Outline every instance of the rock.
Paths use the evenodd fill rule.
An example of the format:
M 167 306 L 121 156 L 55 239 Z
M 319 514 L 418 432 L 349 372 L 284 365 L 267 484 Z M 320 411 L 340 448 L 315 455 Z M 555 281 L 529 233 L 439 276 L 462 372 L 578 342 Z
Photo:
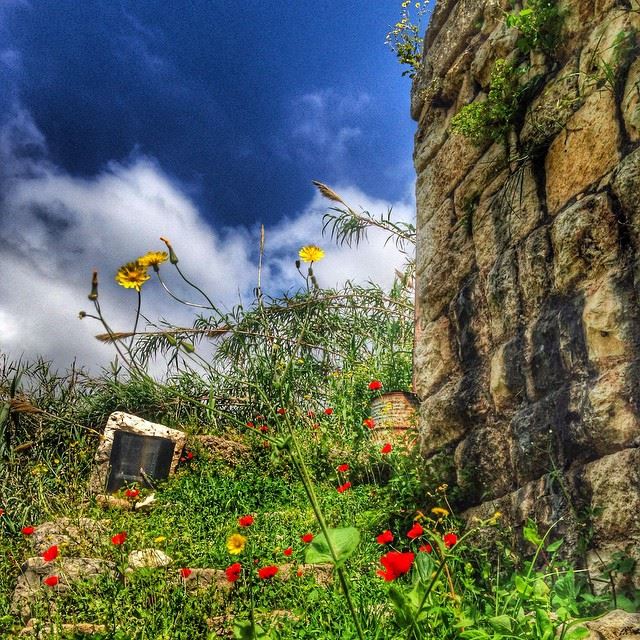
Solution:
M 489 320 L 492 338 L 494 344 L 502 342 L 514 334 L 518 327 L 521 312 L 521 308 L 517 278 L 517 266 L 515 250 L 511 249 L 504 252 L 497 261 L 487 277 L 486 286 L 486 296 L 489 314 Z
M 501 411 L 522 401 L 525 396 L 525 383 L 522 368 L 522 341 L 517 337 L 499 347 L 494 354 L 491 360 L 490 373 L 490 392 L 497 410 Z
M 518 29 L 507 27 L 506 22 L 502 20 L 495 29 L 477 50 L 471 66 L 471 70 L 475 79 L 485 91 L 489 88 L 491 72 L 495 63 L 498 59 L 505 59 L 514 51 L 519 35 Z
M 552 283 L 553 256 L 549 232 L 546 226 L 533 231 L 526 239 L 518 250 L 518 270 L 520 289 L 520 298 L 522 302 L 524 314 L 528 317 L 532 317 L 540 307 L 543 300 L 548 294 Z
M 608 277 L 588 289 L 582 317 L 589 357 L 592 362 L 602 365 L 610 360 L 623 358 L 629 354 L 632 348 L 637 327 L 632 321 L 635 314 L 633 292 L 626 289 L 623 285 L 612 278 Z
M 591 633 L 585 640 L 637 640 L 640 636 L 640 613 L 631 613 L 621 610 L 615 610 L 598 619 L 583 624 Z
M 443 316 L 437 320 L 428 324 L 416 337 L 416 355 L 423 364 L 416 376 L 416 392 L 419 397 L 425 397 L 443 382 L 447 378 L 459 371 L 458 362 L 452 347 L 453 337 L 451 323 L 448 317 Z
M 640 57 L 630 67 L 625 87 L 623 93 L 623 97 L 621 107 L 627 133 L 631 142 L 637 142 L 640 138 Z
M 39 524 L 31 538 L 33 542 L 35 554 L 42 554 L 45 550 L 54 545 L 58 546 L 64 555 L 79 554 L 89 551 L 100 545 L 107 539 L 107 529 L 104 521 L 98 521 L 88 518 L 61 518 L 57 520 Z
M 231 583 L 227 578 L 224 570 L 207 568 L 191 568 L 191 572 L 187 578 L 179 577 L 179 580 L 183 581 L 188 591 L 197 593 L 212 589 L 220 591 L 227 592 L 232 589 L 235 583 Z
M 598 194 L 584 198 L 558 215 L 552 227 L 551 236 L 555 258 L 554 265 L 554 274 L 555 286 L 559 291 L 564 292 L 575 286 L 583 279 L 596 277 L 615 266 L 620 258 L 619 252 L 618 223 L 607 194 Z
M 151 510 L 156 503 L 155 493 L 151 493 L 142 499 L 134 503 L 134 510 L 137 512 L 147 512 Z
M 195 442 L 203 449 L 204 449 L 213 460 L 222 461 L 232 466 L 237 466 L 245 461 L 250 454 L 250 448 L 244 443 L 234 440 L 212 435 L 199 435 L 194 437 Z
M 82 558 L 60 557 L 54 562 L 46 562 L 40 557 L 28 558 L 21 568 L 21 573 L 18 578 L 12 599 L 12 612 L 26 620 L 31 616 L 31 606 L 35 599 L 43 595 L 44 591 L 53 587 L 44 586 L 43 581 L 47 578 L 54 575 L 59 577 L 59 583 L 53 588 L 57 592 L 65 592 L 76 582 L 97 577 L 105 574 L 115 576 L 116 572 L 115 563 L 98 558 Z
M 44 640 L 48 638 L 61 636 L 66 638 L 67 634 L 91 636 L 95 634 L 106 634 L 107 630 L 106 626 L 101 624 L 83 623 L 66 623 L 50 625 L 33 618 L 28 621 L 25 628 L 22 629 L 19 635 L 24 638 L 29 636 Z
M 621 137 L 616 114 L 617 109 L 613 94 L 606 91 L 592 94 L 585 103 L 567 122 L 566 129 L 558 134 L 552 143 L 545 159 L 547 206 L 550 213 L 555 214 L 572 198 L 583 192 L 617 166 L 620 156 Z
M 114 510 L 129 511 L 134 507 L 133 503 L 129 500 L 123 498 L 119 498 L 111 495 L 99 494 L 96 497 L 96 503 L 105 510 L 114 509 Z
M 170 566 L 173 561 L 174 560 L 161 550 L 150 548 L 144 548 L 146 549 L 135 550 L 130 552 L 127 560 L 128 570 L 133 570 L 145 568 L 158 568 Z

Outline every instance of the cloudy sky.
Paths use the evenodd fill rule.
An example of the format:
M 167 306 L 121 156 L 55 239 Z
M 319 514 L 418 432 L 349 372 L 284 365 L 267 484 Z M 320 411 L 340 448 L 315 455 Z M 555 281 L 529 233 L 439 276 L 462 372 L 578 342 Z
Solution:
M 399 17 L 400 0 L 173 0 L 0 0 L 0 351 L 13 358 L 42 356 L 63 369 L 74 359 L 94 370 L 108 363 L 114 353 L 92 337 L 102 329 L 94 321 L 77 319 L 80 309 L 92 310 L 87 299 L 92 269 L 99 269 L 102 308 L 116 330 L 131 329 L 136 293 L 120 288 L 113 279 L 118 266 L 150 250 L 162 250 L 159 235 L 170 237 L 185 270 L 222 306 L 249 301 L 256 279 L 260 223 L 267 229 L 263 288 L 274 295 L 299 285 L 294 263 L 300 245 L 316 242 L 327 250 L 327 258 L 316 269 L 321 285 L 332 286 L 348 278 L 389 283 L 402 259 L 377 236 L 359 250 L 336 247 L 320 235 L 326 205 L 310 182 L 315 179 L 329 184 L 353 206 L 381 214 L 391 207 L 398 219 L 413 219 L 414 177 L 411 159 L 414 125 L 409 116 L 409 82 L 384 42 L 387 30 Z M 163 299 L 155 283 L 143 288 L 143 312 L 151 317 L 186 325 L 194 316 Z

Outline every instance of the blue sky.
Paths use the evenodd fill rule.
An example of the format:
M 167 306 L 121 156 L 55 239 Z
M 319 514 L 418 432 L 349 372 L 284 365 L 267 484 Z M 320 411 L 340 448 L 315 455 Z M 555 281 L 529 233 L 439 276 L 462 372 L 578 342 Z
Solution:
M 400 0 L 299 0 L 295 2 L 191 0 L 2 0 L 0 7 L 0 231 L 0 266 L 5 274 L 0 290 L 0 349 L 13 356 L 42 354 L 61 365 L 76 354 L 84 364 L 102 363 L 107 354 L 90 338 L 99 328 L 78 327 L 77 311 L 85 306 L 87 273 L 98 267 L 116 322 L 128 323 L 130 302 L 111 280 L 119 264 L 158 246 L 158 234 L 169 235 L 194 269 L 227 306 L 246 296 L 255 278 L 255 246 L 259 223 L 267 226 L 267 279 L 274 293 L 295 285 L 292 265 L 298 244 L 312 242 L 328 246 L 323 284 L 348 278 L 389 281 L 399 261 L 373 238 L 371 246 L 349 254 L 319 236 L 325 206 L 310 183 L 315 178 L 333 186 L 355 206 L 384 212 L 390 205 L 401 219 L 413 216 L 412 140 L 415 127 L 409 116 L 409 82 L 384 42 L 387 30 L 399 18 Z M 149 310 L 184 322 L 149 294 Z M 52 320 L 66 329 L 51 331 Z

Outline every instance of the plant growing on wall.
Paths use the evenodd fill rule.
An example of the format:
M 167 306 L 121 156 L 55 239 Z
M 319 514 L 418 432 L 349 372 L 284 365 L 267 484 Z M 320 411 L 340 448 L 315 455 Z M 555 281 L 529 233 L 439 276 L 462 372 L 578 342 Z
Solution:
M 402 0 L 400 19 L 388 33 L 386 37 L 385 42 L 395 54 L 401 64 L 410 67 L 401 73 L 412 78 L 416 76 L 420 68 L 423 55 L 423 46 L 425 22 L 425 17 L 428 11 L 429 2 L 410 2 L 410 0 Z M 415 9 L 415 22 L 411 11 Z

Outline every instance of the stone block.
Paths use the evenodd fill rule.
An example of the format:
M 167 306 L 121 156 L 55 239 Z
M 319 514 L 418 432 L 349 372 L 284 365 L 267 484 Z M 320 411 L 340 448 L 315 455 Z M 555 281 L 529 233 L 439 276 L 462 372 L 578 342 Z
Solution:
M 631 613 L 621 610 L 615 610 L 602 617 L 585 623 L 584 626 L 591 632 L 584 640 L 640 640 L 640 613 Z
M 420 174 L 441 148 L 448 137 L 448 126 L 453 113 L 448 107 L 441 107 L 432 105 L 425 113 L 415 134 L 413 160 L 416 173 Z
M 417 210 L 435 211 L 452 192 L 463 179 L 483 154 L 484 149 L 473 144 L 463 136 L 458 134 L 447 135 L 446 140 L 437 153 L 418 176 L 416 190 Z
M 629 70 L 623 94 L 621 109 L 628 137 L 633 142 L 640 140 L 640 58 L 638 58 L 632 64 Z
M 522 340 L 517 337 L 498 348 L 491 359 L 490 372 L 490 393 L 497 410 L 502 411 L 519 403 L 525 398 L 525 384 L 522 366 Z
M 441 261 L 450 249 L 451 234 L 455 232 L 456 218 L 452 199 L 446 199 L 431 216 L 426 217 L 423 211 L 419 212 L 416 240 L 416 269 L 420 271 L 428 269 L 434 261 Z
M 620 159 L 621 138 L 617 116 L 617 108 L 612 92 L 605 91 L 593 93 L 579 110 L 568 119 L 565 130 L 555 137 L 548 151 L 545 161 L 547 206 L 549 213 L 556 214 L 569 200 L 587 190 L 615 167 Z
M 250 455 L 250 447 L 241 442 L 217 436 L 209 435 L 199 435 L 194 437 L 194 441 L 205 451 L 210 459 L 224 462 L 232 466 L 237 466 L 246 460 Z
M 58 592 L 67 592 L 74 583 L 104 575 L 116 576 L 115 563 L 97 558 L 82 558 L 60 557 L 54 562 L 46 562 L 40 557 L 28 558 L 21 568 L 21 573 L 18 577 L 12 600 L 12 612 L 26 620 L 30 618 L 32 606 L 36 599 L 44 596 L 44 591 L 51 588 L 44 585 L 44 580 L 51 576 L 58 576 L 60 582 L 53 588 Z
M 77 518 L 61 518 L 57 520 L 38 524 L 32 537 L 34 552 L 40 554 L 53 545 L 60 547 L 65 554 L 80 554 L 88 552 L 108 540 L 106 521 L 98 521 L 88 518 L 81 517 Z
M 475 80 L 484 90 L 488 90 L 490 82 L 491 71 L 495 63 L 498 59 L 504 59 L 508 57 L 516 47 L 516 43 L 520 34 L 516 29 L 507 27 L 506 23 L 503 19 L 477 49 L 475 56 L 471 65 L 471 71 Z
M 465 386 L 465 378 L 458 378 L 447 383 L 435 393 L 431 395 L 422 401 L 419 414 L 420 424 L 419 430 L 421 452 L 427 457 L 442 448 L 458 441 L 462 438 L 469 426 L 468 412 L 469 408 L 468 403 L 469 388 Z
M 526 113 L 524 123 L 519 136 L 521 144 L 526 148 L 544 147 L 550 141 L 562 130 L 573 113 L 578 110 L 584 101 L 584 97 L 580 95 L 578 87 L 578 56 L 573 56 L 530 104 Z
M 514 478 L 511 462 L 508 439 L 505 425 L 501 424 L 490 423 L 475 426 L 456 448 L 454 456 L 457 472 L 457 483 L 465 496 L 465 501 L 469 504 L 475 504 L 501 497 L 514 489 Z
M 518 249 L 518 269 L 521 298 L 524 312 L 527 317 L 531 317 L 539 308 L 543 300 L 549 293 L 552 283 L 553 257 L 548 227 L 542 227 L 532 232 Z
M 487 197 L 487 188 L 502 174 L 507 164 L 506 151 L 504 145 L 495 143 L 491 146 L 468 172 L 454 193 L 454 203 L 457 217 L 462 218 L 474 202 L 478 202 L 483 194 Z M 499 185 L 493 184 L 494 193 L 498 190 Z M 503 175 L 504 180 L 507 177 Z
M 465 48 L 474 35 L 480 32 L 484 18 L 485 0 L 460 0 L 453 4 L 440 28 L 431 33 L 431 29 L 426 41 L 428 54 L 434 75 L 442 77 Z M 434 28 L 439 24 L 435 21 Z M 445 4 L 450 7 L 450 2 Z M 445 12 L 439 15 L 444 16 Z
M 160 568 L 169 566 L 174 560 L 161 550 L 150 548 L 135 550 L 130 552 L 127 559 L 128 571 L 145 568 Z
M 579 71 L 579 85 L 581 94 L 588 95 L 594 92 L 603 90 L 613 96 L 615 88 L 607 78 L 607 74 L 612 72 L 616 76 L 620 74 L 635 44 L 635 33 L 640 26 L 640 16 L 623 8 L 618 7 L 599 17 L 600 23 L 594 28 L 580 54 Z M 621 34 L 629 34 L 628 39 L 621 41 Z
M 633 365 L 621 364 L 603 372 L 588 389 L 588 404 L 584 410 L 584 420 L 586 429 L 590 437 L 588 445 L 598 455 L 606 455 L 625 448 L 640 445 L 640 422 L 636 397 L 637 390 L 637 374 Z
M 515 249 L 509 249 L 500 256 L 487 276 L 486 285 L 486 295 L 488 307 L 491 333 L 493 343 L 497 344 L 511 337 L 518 329 L 521 312 L 521 308 L 517 275 L 517 265 Z
M 625 157 L 615 170 L 612 182 L 612 191 L 619 203 L 627 220 L 636 247 L 636 251 L 640 250 L 640 207 L 637 206 L 640 201 L 640 149 L 639 147 Z
M 448 239 L 442 236 L 442 229 L 437 228 L 437 220 L 424 230 L 424 235 L 418 234 L 418 251 L 423 253 L 437 250 L 439 253 L 433 253 L 428 263 L 418 256 L 421 263 L 417 265 L 416 294 L 416 302 L 421 314 L 429 321 L 437 319 L 458 292 L 463 282 L 474 268 L 474 255 L 471 242 L 467 229 L 462 224 L 456 224 L 450 229 Z M 438 219 L 446 220 L 449 210 L 446 204 L 440 209 Z M 429 233 L 433 233 L 433 249 L 429 245 Z
M 593 530 L 596 541 L 621 541 L 635 538 L 640 544 L 640 449 L 634 448 L 620 451 L 603 457 L 585 466 L 583 477 L 589 488 L 591 499 Z
M 619 247 L 618 223 L 608 196 L 603 193 L 581 199 L 559 215 L 552 226 L 551 236 L 555 256 L 554 267 L 555 286 L 561 292 L 567 291 L 584 279 L 597 277 L 615 265 L 620 258 Z
M 585 303 L 582 317 L 589 357 L 592 362 L 602 365 L 608 361 L 631 357 L 633 352 L 634 335 L 637 331 L 635 320 L 636 312 L 633 294 L 624 284 L 616 279 L 614 272 L 613 277 L 607 277 L 603 281 L 592 284 L 586 291 Z
M 456 355 L 452 347 L 453 339 L 451 323 L 448 317 L 443 316 L 437 320 L 428 324 L 420 334 L 420 340 L 416 341 L 414 362 L 416 371 L 416 393 L 423 398 L 427 396 L 450 376 L 460 372 Z
M 114 463 L 112 457 L 115 443 L 119 437 L 126 437 L 135 438 L 138 445 L 135 449 L 129 447 L 126 454 L 128 459 L 122 468 L 129 467 L 129 457 L 139 453 L 135 460 L 131 457 L 131 463 L 136 462 L 135 469 L 132 469 L 132 478 L 126 478 L 128 482 L 135 481 L 142 485 L 148 484 L 147 477 L 154 477 L 155 470 L 143 469 L 144 475 L 138 466 L 148 459 L 154 466 L 161 463 L 155 449 L 166 442 L 170 450 L 166 466 L 166 471 L 168 475 L 175 472 L 186 441 L 186 435 L 181 431 L 169 428 L 163 425 L 150 422 L 133 415 L 122 412 L 115 412 L 110 415 L 94 460 L 94 467 L 90 480 L 90 489 L 95 493 L 103 492 L 112 480 L 111 476 Z M 146 446 L 148 440 L 153 448 L 146 454 Z M 164 468 L 157 471 L 163 472 Z

